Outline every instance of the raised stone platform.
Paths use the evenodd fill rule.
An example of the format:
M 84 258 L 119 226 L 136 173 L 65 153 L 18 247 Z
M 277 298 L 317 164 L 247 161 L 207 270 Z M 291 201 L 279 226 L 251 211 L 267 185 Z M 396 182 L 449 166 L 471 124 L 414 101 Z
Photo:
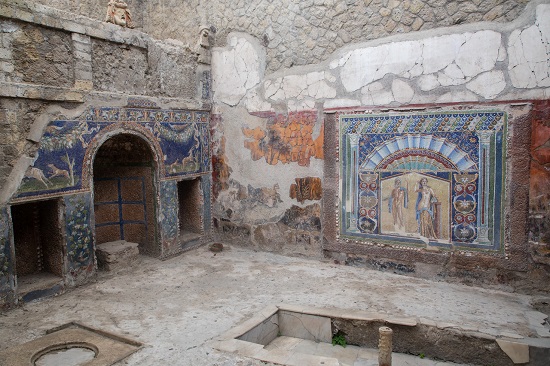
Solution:
M 115 241 L 99 244 L 96 249 L 96 254 L 99 268 L 108 271 L 119 270 L 131 266 L 137 259 L 139 255 L 138 245 L 140 244 L 128 242 L 124 240 Z

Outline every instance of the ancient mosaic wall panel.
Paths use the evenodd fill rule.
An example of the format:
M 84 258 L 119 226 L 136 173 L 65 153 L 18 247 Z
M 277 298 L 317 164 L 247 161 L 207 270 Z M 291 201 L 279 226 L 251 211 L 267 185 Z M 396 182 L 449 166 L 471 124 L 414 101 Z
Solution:
M 369 115 L 339 115 L 340 131 L 340 236 L 361 242 L 386 242 L 400 245 L 497 250 L 503 248 L 503 215 L 505 166 L 503 162 L 506 150 L 506 114 L 499 111 L 481 111 L 477 112 L 465 112 Z
M 14 285 L 12 258 L 10 239 L 10 221 L 7 207 L 1 207 L 0 210 L 0 304 L 13 294 Z
M 94 263 L 92 231 L 92 201 L 90 193 L 83 193 L 64 197 L 65 209 L 65 227 L 67 251 L 69 281 L 76 282 L 85 279 L 87 275 L 93 272 L 94 267 Z
M 159 211 L 162 236 L 163 241 L 172 240 L 176 238 L 178 234 L 178 207 L 177 186 L 177 182 L 173 180 L 161 182 L 160 189 L 160 209 Z
M 80 191 L 89 188 L 88 166 L 92 159 L 94 138 L 99 134 L 117 128 L 137 131 L 149 137 L 157 150 L 157 155 L 165 159 L 159 163 L 160 179 L 204 173 L 210 171 L 209 139 L 209 116 L 208 112 L 138 108 L 93 108 L 76 120 L 57 120 L 49 123 L 41 140 L 37 159 L 32 167 L 28 169 L 15 198 L 21 200 L 30 197 Z

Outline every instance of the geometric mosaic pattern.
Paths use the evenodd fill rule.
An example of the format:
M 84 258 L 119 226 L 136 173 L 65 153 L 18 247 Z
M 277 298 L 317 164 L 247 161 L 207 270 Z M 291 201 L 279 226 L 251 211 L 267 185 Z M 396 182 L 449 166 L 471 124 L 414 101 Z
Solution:
M 500 250 L 503 242 L 502 217 L 503 213 L 505 166 L 503 162 L 506 148 L 506 113 L 499 111 L 474 111 L 470 112 L 452 112 L 372 115 L 339 115 L 340 147 L 340 235 L 355 240 L 397 243 L 401 245 L 450 247 L 477 249 Z

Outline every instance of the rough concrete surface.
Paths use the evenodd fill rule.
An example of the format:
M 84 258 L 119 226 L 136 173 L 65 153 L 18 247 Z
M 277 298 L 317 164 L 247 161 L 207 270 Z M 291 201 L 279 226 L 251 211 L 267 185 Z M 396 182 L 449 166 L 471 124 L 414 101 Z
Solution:
M 145 347 L 118 365 L 259 365 L 264 363 L 213 350 L 209 342 L 256 313 L 268 305 L 287 304 L 353 309 L 428 319 L 447 327 L 459 324 L 460 328 L 495 335 L 543 336 L 550 337 L 550 332 L 541 323 L 547 315 L 536 312 L 530 304 L 534 299 L 530 296 L 424 280 L 333 264 L 312 259 L 295 258 L 231 247 L 213 255 L 206 246 L 165 261 L 142 256 L 133 267 L 117 273 L 100 272 L 96 281 L 75 289 L 61 296 L 28 304 L 0 315 L 0 350 L 32 340 L 44 335 L 46 330 L 74 321 L 143 342 Z

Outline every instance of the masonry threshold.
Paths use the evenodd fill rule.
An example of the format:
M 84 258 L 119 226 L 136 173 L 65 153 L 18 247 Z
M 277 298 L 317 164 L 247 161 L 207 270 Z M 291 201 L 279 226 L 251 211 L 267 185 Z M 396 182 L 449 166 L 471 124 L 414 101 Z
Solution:
M 386 315 L 338 309 L 326 309 L 289 305 L 268 306 L 259 313 L 226 333 L 212 343 L 214 349 L 277 364 L 293 366 L 375 366 L 379 364 L 378 355 L 379 327 L 386 326 L 393 330 L 393 365 L 427 366 L 476 365 L 493 365 L 506 366 L 520 363 L 524 365 L 542 365 L 550 356 L 550 338 L 529 338 L 503 331 L 507 336 L 495 336 L 476 331 L 462 329 L 457 325 L 436 322 L 425 319 L 391 317 Z M 334 335 L 340 339 L 345 338 L 345 347 L 333 344 Z

